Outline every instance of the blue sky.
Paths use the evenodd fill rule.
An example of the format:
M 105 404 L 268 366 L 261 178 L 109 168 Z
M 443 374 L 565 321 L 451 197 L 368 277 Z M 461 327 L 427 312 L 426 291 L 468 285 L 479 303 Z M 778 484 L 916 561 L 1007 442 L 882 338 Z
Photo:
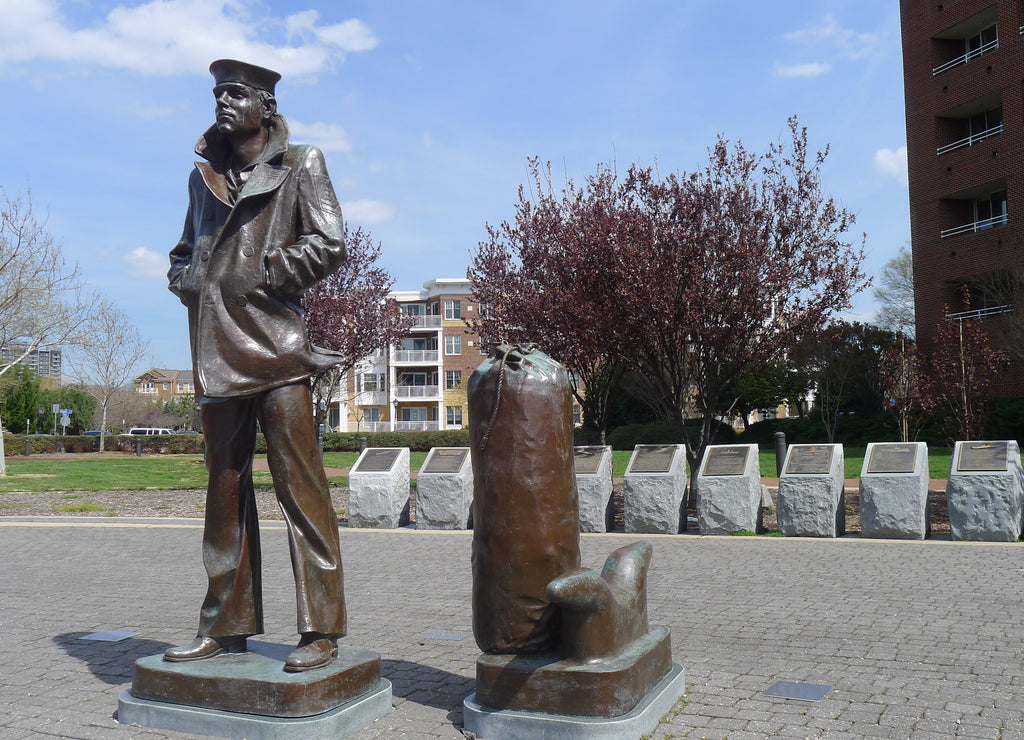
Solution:
M 510 217 L 529 155 L 553 162 L 556 175 L 581 180 L 601 162 L 655 164 L 662 172 L 698 169 L 718 133 L 760 152 L 786 133 L 786 117 L 798 115 L 815 147 L 832 146 L 823 176 L 827 191 L 857 216 L 856 233 L 867 232 L 867 272 L 875 274 L 909 238 L 898 5 L 890 0 L 733 0 L 567 0 L 477 1 L 199 0 L 0 0 L 0 87 L 5 94 L 0 183 L 11 195 L 31 190 L 32 201 L 70 257 L 80 263 L 90 283 L 126 311 L 151 343 L 151 365 L 186 368 L 190 366 L 184 310 L 165 287 L 166 255 L 180 234 L 195 140 L 213 122 L 209 61 L 229 56 L 273 67 L 284 75 L 276 96 L 296 140 L 321 146 L 349 223 L 366 227 L 382 244 L 382 261 L 401 289 L 416 289 L 433 277 L 462 277 L 486 226 Z M 869 290 L 858 298 L 851 317 L 869 318 L 875 307 Z

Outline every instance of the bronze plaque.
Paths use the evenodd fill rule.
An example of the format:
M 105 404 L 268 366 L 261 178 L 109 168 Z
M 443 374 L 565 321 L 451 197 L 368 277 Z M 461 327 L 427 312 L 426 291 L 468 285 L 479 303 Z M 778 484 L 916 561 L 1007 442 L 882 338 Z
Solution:
M 873 445 L 866 469 L 866 473 L 911 473 L 915 471 L 918 445 L 902 443 L 885 443 Z
M 435 448 L 422 471 L 424 473 L 456 473 L 461 471 L 467 456 L 469 452 L 469 448 Z
M 671 469 L 677 449 L 675 445 L 638 445 L 633 460 L 628 472 L 633 473 L 668 473 Z
M 387 472 L 392 468 L 399 455 L 400 449 L 388 448 L 372 449 L 366 449 L 365 454 L 353 472 Z
M 579 446 L 574 448 L 574 465 L 576 474 L 597 474 L 603 457 L 606 451 L 606 447 L 600 446 Z
M 995 442 L 967 442 L 960 445 L 960 451 L 957 463 L 957 471 L 1006 471 L 1008 466 L 1008 445 L 1006 441 L 999 441 Z
M 744 474 L 750 448 L 745 446 L 729 446 L 709 448 L 704 463 L 702 476 L 723 476 L 740 475 Z
M 832 445 L 792 445 L 785 473 L 789 474 L 829 474 L 834 450 Z

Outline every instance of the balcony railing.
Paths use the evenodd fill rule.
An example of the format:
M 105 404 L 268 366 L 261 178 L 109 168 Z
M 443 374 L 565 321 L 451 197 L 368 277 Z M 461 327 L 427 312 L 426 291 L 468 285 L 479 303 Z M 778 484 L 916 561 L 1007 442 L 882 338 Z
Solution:
M 440 423 L 437 421 L 396 421 L 393 431 L 440 431 Z
M 440 395 L 438 385 L 425 385 L 423 386 L 394 386 L 395 396 L 400 399 L 436 397 Z
M 435 363 L 439 361 L 439 350 L 400 350 L 395 352 L 394 357 L 394 362 L 417 363 Z
M 441 316 L 437 315 L 415 315 L 412 328 L 440 328 L 443 324 L 443 320 Z
M 354 396 L 354 401 L 356 405 L 363 406 L 382 406 L 388 403 L 387 391 L 378 391 L 364 390 L 357 392 Z
M 965 63 L 973 59 L 990 51 L 997 49 L 999 45 L 998 38 L 987 43 L 947 62 L 933 69 L 933 76 Z
M 354 431 L 367 432 L 377 432 L 392 431 L 390 421 L 384 421 L 372 422 L 364 421 L 357 424 L 357 429 Z
M 1002 123 L 999 124 L 979 133 L 971 135 L 965 138 L 947 145 L 937 148 L 937 155 L 941 155 L 948 152 L 964 147 L 972 146 L 986 139 L 1003 133 L 1004 128 Z
M 988 229 L 1007 223 L 1007 214 L 1002 214 L 997 216 L 944 230 L 940 231 L 940 237 L 945 238 L 966 233 L 971 233 Z
M 972 320 L 992 317 L 1002 315 L 1013 312 L 1014 308 L 1013 304 L 1003 304 L 1005 305 L 994 306 L 947 314 L 946 318 L 953 320 Z

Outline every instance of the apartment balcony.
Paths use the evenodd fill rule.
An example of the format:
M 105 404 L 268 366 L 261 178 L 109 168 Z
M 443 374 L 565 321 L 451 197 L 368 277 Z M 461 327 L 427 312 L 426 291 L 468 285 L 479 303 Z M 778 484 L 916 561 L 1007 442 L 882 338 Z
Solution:
M 439 421 L 395 421 L 393 431 L 438 431 L 441 429 Z
M 396 398 L 400 400 L 419 399 L 436 399 L 440 398 L 440 387 L 437 385 L 425 385 L 421 386 L 396 386 L 394 390 Z
M 383 421 L 373 422 L 363 421 L 356 424 L 356 432 L 386 432 L 391 431 L 392 422 L 388 421 Z
M 414 331 L 418 329 L 438 329 L 442 327 L 443 323 L 443 317 L 436 315 L 418 315 L 411 317 L 415 320 L 410 329 Z
M 355 404 L 359 406 L 386 406 L 389 402 L 387 391 L 361 391 L 355 394 L 354 399 Z
M 437 364 L 440 360 L 440 354 L 439 350 L 397 350 L 394 354 L 393 362 L 396 364 Z
M 974 49 L 968 51 L 964 54 L 954 58 L 937 67 L 933 68 L 932 72 L 933 76 L 938 75 L 948 70 L 967 63 L 971 60 L 991 51 L 993 51 L 999 48 L 999 40 L 996 38 Z
M 945 229 L 940 232 L 940 237 L 945 238 L 968 233 L 972 233 L 989 229 L 1007 224 L 1007 216 L 1005 213 L 990 218 L 984 219 L 959 226 Z
M 994 317 L 1014 312 L 1014 306 L 1010 304 L 994 306 L 947 314 L 946 318 L 952 320 L 974 320 Z
M 970 135 L 958 141 L 937 148 L 937 155 L 941 155 L 960 148 L 972 146 L 996 135 L 1002 134 L 1004 129 L 1001 123 L 984 131 Z

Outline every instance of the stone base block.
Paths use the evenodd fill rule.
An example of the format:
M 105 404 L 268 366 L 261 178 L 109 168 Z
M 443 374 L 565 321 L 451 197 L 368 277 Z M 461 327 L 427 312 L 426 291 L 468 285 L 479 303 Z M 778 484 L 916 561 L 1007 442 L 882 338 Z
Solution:
M 372 651 L 339 649 L 338 656 L 329 666 L 298 673 L 286 673 L 282 665 L 293 647 L 249 640 L 249 652 L 237 654 L 223 654 L 209 659 L 187 662 L 167 662 L 160 654 L 136 660 L 130 694 L 136 699 L 214 710 L 282 718 L 307 717 L 329 711 L 378 689 L 381 683 L 380 656 Z
M 477 702 L 477 694 L 471 694 L 463 703 L 465 729 L 481 740 L 620 740 L 636 740 L 655 729 L 661 718 L 670 711 L 684 691 L 684 669 L 673 663 L 668 674 L 655 684 L 632 710 L 621 716 L 610 718 L 583 717 L 506 709 L 500 710 L 487 707 Z
M 371 691 L 331 710 L 307 717 L 271 717 L 139 699 L 126 690 L 119 697 L 118 720 L 121 724 L 238 740 L 335 740 L 346 737 L 366 727 L 390 711 L 392 700 L 392 688 L 389 681 L 382 679 Z
M 924 540 L 930 533 L 930 521 L 927 495 L 928 477 L 890 476 L 862 476 L 860 483 L 861 536 L 865 538 L 910 539 Z
M 1013 474 L 950 475 L 946 491 L 952 540 L 969 541 L 1015 542 L 1020 538 L 1022 531 L 1022 512 L 1024 508 L 1020 481 Z
M 670 635 L 667 627 L 655 626 L 620 655 L 592 663 L 581 664 L 548 654 L 530 655 L 498 655 L 486 654 L 478 658 L 475 700 L 484 707 L 570 716 L 611 718 L 627 714 L 642 702 L 644 698 L 672 669 Z

